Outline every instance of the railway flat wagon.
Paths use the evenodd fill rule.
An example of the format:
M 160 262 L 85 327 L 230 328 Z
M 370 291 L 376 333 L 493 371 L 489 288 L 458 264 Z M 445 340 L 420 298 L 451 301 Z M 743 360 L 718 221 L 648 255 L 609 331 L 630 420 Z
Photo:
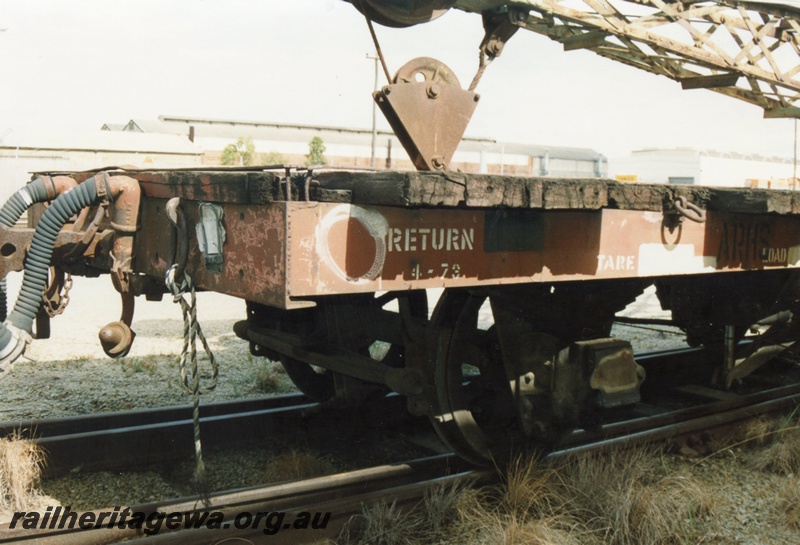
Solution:
M 413 172 L 344 170 L 287 166 L 166 170 L 107 169 L 77 173 L 50 172 L 37 175 L 0 209 L 0 277 L 24 270 L 21 293 L 0 330 L 0 368 L 7 373 L 35 336 L 47 337 L 49 317 L 63 308 L 65 274 L 95 276 L 108 273 L 121 296 L 121 319 L 100 330 L 100 342 L 111 357 L 125 356 L 131 346 L 134 300 L 210 290 L 247 300 L 247 313 L 234 329 L 256 355 L 280 360 L 299 389 L 315 401 L 358 400 L 392 391 L 406 397 L 411 413 L 428 416 L 443 440 L 455 451 L 475 463 L 487 463 L 510 452 L 515 444 L 553 445 L 573 429 L 590 429 L 640 406 L 643 392 L 680 381 L 686 370 L 644 369 L 626 340 L 610 336 L 616 315 L 650 286 L 692 346 L 706 346 L 715 357 L 690 372 L 692 383 L 725 391 L 792 370 L 794 344 L 800 337 L 800 195 L 790 191 L 620 183 L 598 178 L 570 180 L 461 173 L 448 168 L 479 97 L 474 90 L 486 68 L 519 27 L 679 81 L 687 88 L 704 87 L 761 106 L 769 117 L 799 117 L 798 8 L 784 1 L 576 1 L 580 9 L 552 0 L 432 0 L 420 2 L 352 0 L 368 21 L 400 27 L 425 22 L 453 7 L 481 13 L 485 30 L 478 72 L 466 90 L 447 66 L 428 57 L 410 60 L 373 96 L 418 170 Z M 742 53 L 730 58 L 713 42 L 724 33 Z M 197 334 L 194 304 L 185 302 L 184 312 L 191 335 Z M 15 225 L 27 210 L 28 227 Z M 684 44 L 676 40 L 678 31 L 689 35 Z
M 100 335 L 108 355 L 123 356 L 130 347 L 134 296 L 153 298 L 194 287 L 247 299 L 247 317 L 234 328 L 256 354 L 280 360 L 299 388 L 316 401 L 380 395 L 390 390 L 406 396 L 411 412 L 429 416 L 445 442 L 472 461 L 486 462 L 522 440 L 550 444 L 573 428 L 586 428 L 637 404 L 646 375 L 626 340 L 609 337 L 615 315 L 653 284 L 661 303 L 692 344 L 719 347 L 718 367 L 707 369 L 707 382 L 728 389 L 787 350 L 798 336 L 794 314 L 800 287 L 795 269 L 800 265 L 800 203 L 795 193 L 768 190 L 629 184 L 600 179 L 572 180 L 510 177 L 443 172 L 265 169 L 140 171 L 120 170 L 39 176 L 9 201 L 43 200 L 63 192 L 46 210 L 40 203 L 30 212 L 32 228 L 0 227 L 3 273 L 25 270 L 22 292 L 4 327 L 3 366 L 7 370 L 30 339 L 34 322 L 46 333 L 46 314 L 39 308 L 44 288 L 48 307 L 56 306 L 63 273 L 93 276 L 109 272 L 122 296 L 122 319 L 104 328 Z M 444 289 L 430 313 L 426 289 Z M 759 328 L 766 331 L 742 344 L 747 332 Z M 57 271 L 47 280 L 51 261 Z

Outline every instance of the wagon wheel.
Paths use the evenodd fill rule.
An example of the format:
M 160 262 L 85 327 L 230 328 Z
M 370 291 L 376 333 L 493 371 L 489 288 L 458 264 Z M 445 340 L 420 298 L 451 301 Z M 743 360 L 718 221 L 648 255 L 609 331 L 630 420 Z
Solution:
M 524 437 L 520 428 L 511 392 L 502 362 L 499 343 L 487 296 L 459 290 L 445 290 L 432 317 L 432 327 L 449 333 L 449 337 L 441 344 L 434 371 L 439 413 L 431 419 L 441 439 L 459 455 L 478 465 L 488 465 L 494 460 L 506 458 L 514 444 L 521 443 Z
M 317 402 L 327 401 L 334 397 L 336 390 L 336 373 L 326 369 L 296 360 L 288 356 L 283 355 L 280 360 L 288 376 L 299 390 L 310 399 Z M 382 307 L 394 299 L 401 305 L 407 304 L 412 317 L 427 318 L 427 299 L 425 291 L 411 291 L 409 292 L 390 292 L 374 299 L 375 304 Z M 366 348 L 360 351 L 368 355 L 378 363 L 398 368 L 404 366 L 405 349 L 402 345 L 390 344 L 374 338 L 372 343 Z M 381 388 L 381 396 L 388 392 L 385 388 Z
M 307 397 L 316 402 L 323 402 L 332 398 L 335 393 L 334 377 L 331 371 L 296 360 L 286 356 L 281 356 L 280 361 L 288 376 L 296 387 Z

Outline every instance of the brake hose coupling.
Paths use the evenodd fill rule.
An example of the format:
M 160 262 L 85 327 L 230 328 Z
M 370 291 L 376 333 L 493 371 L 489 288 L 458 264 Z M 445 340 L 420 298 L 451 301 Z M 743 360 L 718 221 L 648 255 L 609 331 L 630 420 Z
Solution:
M 5 323 L 6 330 L 11 334 L 11 338 L 8 343 L 4 346 L 0 352 L 0 379 L 10 372 L 16 360 L 24 354 L 28 346 L 32 341 L 31 335 L 24 330 L 19 328 L 8 322 Z

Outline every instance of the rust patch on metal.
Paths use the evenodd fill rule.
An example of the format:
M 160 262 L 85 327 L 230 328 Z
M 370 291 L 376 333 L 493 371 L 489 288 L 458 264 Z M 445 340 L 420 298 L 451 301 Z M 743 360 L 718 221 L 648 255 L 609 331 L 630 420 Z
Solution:
M 223 247 L 224 267 L 221 273 L 210 273 L 205 268 L 202 253 L 198 251 L 196 236 L 190 234 L 188 259 L 186 269 L 199 288 L 232 295 L 245 299 L 283 308 L 287 306 L 286 287 L 285 243 L 288 237 L 285 228 L 285 202 L 271 205 L 255 206 L 224 204 L 224 227 L 228 236 Z M 165 213 L 166 199 L 146 199 L 142 208 L 141 223 L 147 226 L 147 231 L 139 234 L 136 238 L 134 267 L 136 271 L 163 279 L 170 264 L 169 234 L 173 228 Z M 191 233 L 198 219 L 197 202 L 183 201 L 182 206 Z
M 0 278 L 5 277 L 9 272 L 22 271 L 26 254 L 34 234 L 34 228 L 10 228 L 0 225 Z M 83 233 L 77 232 L 61 231 L 57 237 L 53 254 L 53 262 L 56 262 L 80 243 Z

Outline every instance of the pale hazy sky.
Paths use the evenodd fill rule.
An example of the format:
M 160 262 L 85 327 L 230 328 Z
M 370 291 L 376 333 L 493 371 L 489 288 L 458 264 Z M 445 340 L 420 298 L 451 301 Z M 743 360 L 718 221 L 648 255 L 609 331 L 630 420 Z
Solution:
M 30 127 L 98 128 L 104 123 L 123 123 L 134 117 L 154 119 L 160 114 L 370 128 L 374 64 L 364 56 L 374 51 L 363 16 L 342 0 L 283 0 L 87 1 L 0 0 L 0 61 L 0 138 L 6 129 Z M 761 109 L 706 90 L 682 91 L 676 82 L 627 67 L 584 51 L 564 52 L 560 45 L 540 36 L 520 30 L 508 44 L 502 56 L 489 67 L 477 90 L 483 96 L 466 134 L 512 142 L 593 148 L 614 158 L 644 147 L 688 147 L 793 156 L 793 121 L 763 119 Z M 403 30 L 376 27 L 391 73 L 412 57 L 431 56 L 450 65 L 466 88 L 477 67 L 477 47 L 483 34 L 479 15 L 452 11 L 433 23 Z

